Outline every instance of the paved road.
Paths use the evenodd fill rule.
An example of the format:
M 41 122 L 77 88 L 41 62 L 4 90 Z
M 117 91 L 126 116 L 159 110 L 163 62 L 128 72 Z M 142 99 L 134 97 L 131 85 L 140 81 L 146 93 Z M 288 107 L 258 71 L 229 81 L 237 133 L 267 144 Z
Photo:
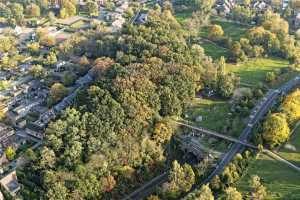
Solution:
M 231 161 L 237 153 L 242 151 L 245 146 L 241 142 L 247 143 L 251 135 L 253 127 L 255 126 L 276 102 L 277 99 L 282 95 L 284 95 L 291 91 L 294 87 L 300 84 L 300 76 L 298 76 L 291 80 L 283 86 L 277 90 L 270 90 L 259 104 L 253 109 L 249 118 L 248 123 L 246 127 L 243 131 L 238 140 L 240 141 L 239 143 L 235 143 L 228 152 L 222 159 L 211 174 L 207 178 L 203 183 L 208 183 L 215 176 L 221 173 L 224 169 Z M 141 199 L 146 197 L 159 185 L 167 181 L 168 177 L 168 172 L 166 172 L 161 175 L 153 179 L 135 191 L 122 199 L 125 200 L 133 200 Z
M 263 98 L 263 100 L 259 105 L 254 108 L 250 116 L 247 126 L 243 131 L 239 138 L 239 140 L 246 142 L 247 142 L 252 132 L 253 126 L 257 124 L 257 123 L 267 112 L 276 102 L 277 99 L 282 95 L 284 95 L 291 91 L 296 85 L 300 84 L 300 76 L 297 77 L 291 80 L 279 89 L 277 90 L 271 90 L 271 91 L 267 93 L 266 97 Z M 235 143 L 232 147 L 219 163 L 215 169 L 207 178 L 204 182 L 204 183 L 208 183 L 215 176 L 221 173 L 224 169 L 231 161 L 237 153 L 243 150 L 244 146 L 241 146 L 243 145 Z
M 123 198 L 122 200 L 131 200 L 142 199 L 148 196 L 152 193 L 153 193 L 156 187 L 156 186 L 160 185 L 165 182 L 168 181 L 169 171 L 167 171 L 158 176 L 153 179 L 145 184 L 141 187 L 136 190 L 132 193 Z

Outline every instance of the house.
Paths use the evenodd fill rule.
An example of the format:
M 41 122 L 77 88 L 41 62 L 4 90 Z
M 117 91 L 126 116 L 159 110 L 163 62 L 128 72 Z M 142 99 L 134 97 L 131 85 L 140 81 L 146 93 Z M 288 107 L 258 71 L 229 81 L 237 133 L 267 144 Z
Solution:
M 123 26 L 124 22 L 125 24 L 125 19 L 122 17 L 121 17 L 117 19 L 112 23 L 112 27 L 114 31 L 120 30 Z
M 5 189 L 13 196 L 16 196 L 17 193 L 20 189 L 20 185 L 17 178 L 16 171 L 13 171 L 0 180 L 0 183 L 4 188 Z
M 15 108 L 7 113 L 7 116 L 10 121 L 14 127 L 15 126 L 18 127 L 20 122 L 22 122 L 22 119 L 30 112 L 31 108 L 40 104 L 41 102 L 41 100 L 36 101 L 30 102 L 28 103 L 24 102 L 20 105 Z
M 140 13 L 135 22 L 137 24 L 145 24 L 147 21 L 148 17 L 148 13 Z
M 300 13 L 299 13 L 295 16 L 294 21 L 294 26 L 297 30 L 298 29 L 300 28 Z
M 16 137 L 15 139 L 15 131 L 10 127 L 2 123 L 0 123 L 0 143 L 1 149 L 5 149 L 9 146 L 13 146 L 12 145 L 15 141 Z
M 282 8 L 283 10 L 288 7 L 289 3 L 289 0 L 282 0 L 281 2 Z
M 39 139 L 40 140 L 42 140 L 44 136 L 43 131 L 44 133 L 44 127 L 40 127 L 38 124 L 34 123 L 28 123 L 26 128 L 25 131 L 26 132 L 28 136 Z
M 218 13 L 221 14 L 228 15 L 231 11 L 236 5 L 236 1 L 234 0 L 220 0 L 216 2 L 217 7 L 216 8 Z
M 259 11 L 264 11 L 268 9 L 269 5 L 263 1 L 258 1 L 253 4 L 253 8 Z

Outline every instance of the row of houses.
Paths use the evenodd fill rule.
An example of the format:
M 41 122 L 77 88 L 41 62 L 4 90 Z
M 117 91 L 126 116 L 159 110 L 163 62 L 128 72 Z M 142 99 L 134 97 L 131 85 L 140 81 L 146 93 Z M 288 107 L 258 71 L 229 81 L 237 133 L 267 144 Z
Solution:
M 218 11 L 225 14 L 230 14 L 233 8 L 238 5 L 243 5 L 244 3 L 244 1 L 240 0 L 218 0 L 216 3 Z M 268 0 L 255 0 L 257 1 L 252 1 L 250 5 L 251 7 L 256 9 L 260 11 L 264 11 L 270 8 L 272 9 L 274 5 L 272 5 L 272 2 Z M 281 0 L 281 8 L 282 10 L 286 9 L 289 4 L 289 0 Z
M 50 8 L 61 8 L 63 4 L 63 0 L 48 0 L 48 4 Z M 80 5 L 84 5 L 89 1 L 87 0 L 77 0 L 77 4 Z M 106 0 L 94 0 L 94 2 L 96 2 L 99 6 L 104 5 L 105 1 Z

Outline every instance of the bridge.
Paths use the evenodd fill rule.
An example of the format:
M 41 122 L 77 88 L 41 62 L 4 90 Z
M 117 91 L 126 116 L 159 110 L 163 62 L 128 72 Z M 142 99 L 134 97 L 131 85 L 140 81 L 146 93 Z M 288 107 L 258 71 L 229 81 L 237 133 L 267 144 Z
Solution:
M 221 160 L 213 171 L 202 183 L 203 184 L 210 182 L 213 177 L 221 173 L 224 169 L 231 161 L 237 153 L 242 151 L 246 147 L 254 148 L 256 149 L 258 148 L 248 143 L 248 141 L 251 135 L 253 128 L 265 115 L 276 102 L 280 96 L 288 94 L 295 87 L 300 84 L 300 76 L 297 76 L 278 89 L 276 90 L 270 90 L 265 96 L 255 107 L 252 111 L 249 118 L 247 125 L 243 131 L 238 139 L 231 138 L 215 132 L 206 130 L 202 128 L 199 128 L 179 122 L 175 122 L 179 125 L 181 125 L 215 137 L 217 137 L 228 140 L 235 143 L 231 148 Z M 130 194 L 123 198 L 123 200 L 133 200 L 142 199 L 146 197 L 153 192 L 156 187 L 161 184 L 168 180 L 168 170 L 162 174 L 156 177 L 136 190 Z M 195 185 L 191 191 L 196 189 Z M 296 169 L 298 167 L 293 167 Z

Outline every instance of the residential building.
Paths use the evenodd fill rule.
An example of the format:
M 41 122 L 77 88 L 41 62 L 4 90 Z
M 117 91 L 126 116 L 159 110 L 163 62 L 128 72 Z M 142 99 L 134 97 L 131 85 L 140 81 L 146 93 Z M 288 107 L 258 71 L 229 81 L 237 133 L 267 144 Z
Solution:
M 13 171 L 0 180 L 0 183 L 4 188 L 5 189 L 13 196 L 16 196 L 17 193 L 20 189 L 20 185 L 17 178 L 16 171 Z
M 0 145 L 2 150 L 6 149 L 8 146 L 12 146 L 15 141 L 15 131 L 10 127 L 2 123 L 0 123 Z

